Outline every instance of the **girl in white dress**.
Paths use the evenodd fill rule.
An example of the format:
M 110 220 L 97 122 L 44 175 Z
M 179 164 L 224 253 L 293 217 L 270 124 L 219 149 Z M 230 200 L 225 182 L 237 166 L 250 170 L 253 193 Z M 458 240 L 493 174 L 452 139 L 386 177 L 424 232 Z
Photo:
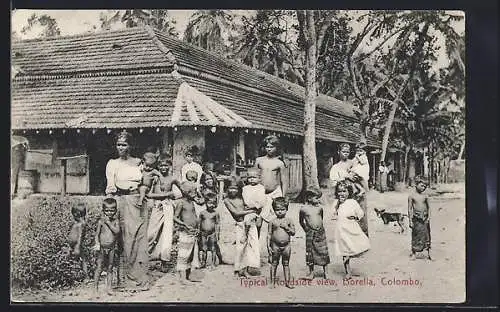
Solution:
M 357 201 L 353 199 L 353 192 L 352 185 L 345 181 L 341 181 L 336 185 L 335 194 L 339 201 L 337 224 L 335 229 L 334 252 L 335 255 L 342 256 L 346 275 L 346 279 L 351 277 L 350 259 L 361 255 L 370 249 L 370 243 L 368 238 L 361 228 L 358 222 L 364 215 L 364 213 Z

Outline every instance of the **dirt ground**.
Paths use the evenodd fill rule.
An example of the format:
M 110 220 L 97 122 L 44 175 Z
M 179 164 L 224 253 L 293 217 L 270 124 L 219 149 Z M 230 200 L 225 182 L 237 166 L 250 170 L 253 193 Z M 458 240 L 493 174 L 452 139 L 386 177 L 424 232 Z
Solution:
M 305 235 L 298 223 L 298 213 L 301 204 L 291 204 L 288 214 L 296 221 L 297 234 L 292 239 L 292 255 L 290 266 L 293 278 L 296 285 L 295 289 L 280 287 L 270 289 L 266 284 L 269 273 L 269 265 L 265 262 L 267 255 L 264 242 L 267 227 L 263 227 L 261 241 L 262 265 L 261 275 L 245 279 L 234 277 L 232 265 L 224 265 L 211 270 L 197 271 L 198 275 L 203 276 L 202 282 L 181 287 L 175 274 L 154 273 L 157 278 L 149 291 L 137 292 L 116 292 L 111 296 L 103 294 L 99 299 L 92 295 L 92 284 L 77 287 L 73 289 L 61 291 L 13 292 L 12 300 L 18 302 L 174 302 L 265 303 L 371 303 L 379 302 L 394 303 L 456 303 L 465 301 L 465 189 L 463 184 L 453 184 L 426 191 L 431 195 L 431 213 L 432 261 L 421 259 L 410 261 L 410 232 L 400 234 L 397 225 L 384 225 L 374 212 L 373 208 L 384 208 L 388 211 L 407 213 L 407 192 L 387 192 L 382 194 L 376 191 L 370 191 L 368 195 L 368 214 L 371 250 L 361 258 L 352 260 L 351 265 L 355 275 L 353 284 L 345 284 L 342 279 L 343 273 L 341 258 L 331 254 L 335 221 L 332 217 L 332 195 L 328 191 L 323 198 L 325 209 L 324 223 L 326 228 L 330 251 L 331 263 L 328 267 L 327 280 L 317 279 L 308 284 L 297 284 L 304 283 L 300 278 L 308 272 L 305 263 Z M 233 222 L 225 207 L 219 206 L 222 220 L 222 252 L 226 259 L 233 259 Z M 278 267 L 278 277 L 283 278 L 282 268 Z

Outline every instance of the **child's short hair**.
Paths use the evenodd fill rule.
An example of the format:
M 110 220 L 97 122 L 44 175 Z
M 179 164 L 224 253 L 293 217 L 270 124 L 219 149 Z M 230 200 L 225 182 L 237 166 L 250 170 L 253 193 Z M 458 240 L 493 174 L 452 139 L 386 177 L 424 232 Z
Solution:
M 256 177 L 258 178 L 260 174 L 258 169 L 254 168 L 249 168 L 247 171 L 247 178 L 252 177 Z
M 265 137 L 263 141 L 264 145 L 270 144 L 275 147 L 279 148 L 280 146 L 280 141 L 277 136 L 273 135 L 268 135 L 270 136 Z
M 198 173 L 196 171 L 192 170 L 188 170 L 186 173 L 186 180 L 191 181 L 197 181 L 198 177 Z
M 322 193 L 319 189 L 315 188 L 311 188 L 311 189 L 306 190 L 305 195 L 306 200 L 312 197 L 322 198 Z
M 102 204 L 102 208 L 104 208 L 110 206 L 117 206 L 117 202 L 116 199 L 111 197 L 108 197 L 104 199 Z
M 338 148 L 338 152 L 339 152 L 344 148 L 348 148 L 350 151 L 350 145 L 347 143 L 341 143 Z
M 335 187 L 335 197 L 339 198 L 338 197 L 338 191 L 340 187 L 341 187 L 345 188 L 348 192 L 349 193 L 348 198 L 351 198 L 354 192 L 352 184 L 346 180 L 340 180 Z
M 165 153 L 161 153 L 158 158 L 158 161 L 166 163 L 169 165 L 173 164 L 172 163 L 171 159 L 169 154 Z
M 77 205 L 72 207 L 71 210 L 72 215 L 75 217 L 85 217 L 87 212 L 87 209 L 84 203 L 78 203 Z
M 241 181 L 239 181 L 236 177 L 232 176 L 228 181 L 227 185 L 227 189 L 232 188 L 237 188 L 240 193 L 241 191 L 242 185 Z
M 185 181 L 181 183 L 180 188 L 181 193 L 184 195 L 194 190 L 196 190 L 196 184 L 190 181 Z
M 217 194 L 215 192 L 211 191 L 204 193 L 203 196 L 206 200 L 212 200 L 217 199 Z
M 143 159 L 146 160 L 148 160 L 152 162 L 156 162 L 157 160 L 157 155 L 150 151 L 146 151 L 143 155 Z
M 274 198 L 272 202 L 272 206 L 273 210 L 280 206 L 285 207 L 288 209 L 289 204 L 288 200 L 284 197 L 276 197 L 278 198 Z
M 428 184 L 427 182 L 427 178 L 426 180 L 423 176 L 419 175 L 415 177 L 414 180 L 415 184 L 416 184 L 422 183 L 426 185 Z
M 202 184 L 206 184 L 204 183 L 208 180 L 212 180 L 215 183 L 216 182 L 213 176 L 205 172 L 203 172 L 201 176 L 201 179 L 200 180 Z
M 199 153 L 199 148 L 195 145 L 191 146 L 187 151 L 186 149 L 185 156 L 191 155 L 189 156 L 197 156 Z
M 207 162 L 203 165 L 203 169 L 206 171 L 210 170 L 211 172 L 214 168 L 214 163 L 212 162 Z

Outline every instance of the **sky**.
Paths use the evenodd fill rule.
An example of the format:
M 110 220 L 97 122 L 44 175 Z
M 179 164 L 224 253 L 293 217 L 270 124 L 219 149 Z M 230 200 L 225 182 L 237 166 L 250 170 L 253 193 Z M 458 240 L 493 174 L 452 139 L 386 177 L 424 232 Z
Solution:
M 12 11 L 11 22 L 12 30 L 22 39 L 29 39 L 37 37 L 41 30 L 36 29 L 26 34 L 21 33 L 21 28 L 27 24 L 27 19 L 34 13 L 41 14 L 48 14 L 56 20 L 61 31 L 61 35 L 70 35 L 84 33 L 90 31 L 95 27 L 99 28 L 100 23 L 99 18 L 101 13 L 110 13 L 115 10 L 24 10 L 16 10 Z M 188 23 L 189 17 L 197 10 L 169 10 L 169 14 L 176 22 L 175 28 L 178 32 L 181 39 Z M 446 66 L 448 62 L 444 49 L 439 52 L 436 68 Z M 463 20 L 453 25 L 457 33 L 463 33 L 465 29 L 465 21 Z M 240 10 L 228 10 L 235 15 L 239 16 L 252 14 L 252 11 Z M 438 38 L 437 45 L 444 48 L 444 38 Z M 123 23 L 116 23 L 112 29 L 124 28 Z M 447 11 L 450 13 L 463 16 L 465 14 L 460 11 Z M 359 24 L 350 25 L 355 29 L 363 26 Z M 370 50 L 370 46 L 366 45 L 364 49 Z M 358 14 L 362 11 L 357 11 L 352 14 Z

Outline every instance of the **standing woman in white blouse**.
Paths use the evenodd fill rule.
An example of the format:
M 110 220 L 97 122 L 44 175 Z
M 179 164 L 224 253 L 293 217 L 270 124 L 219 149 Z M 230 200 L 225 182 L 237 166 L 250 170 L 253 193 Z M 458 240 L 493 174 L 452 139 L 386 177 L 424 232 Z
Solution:
M 140 208 L 138 208 L 133 204 L 137 203 L 139 194 L 138 187 L 141 181 L 140 159 L 136 158 L 130 156 L 130 152 L 132 139 L 132 135 L 125 130 L 117 135 L 116 146 L 119 158 L 109 160 L 106 167 L 106 176 L 107 180 L 106 195 L 115 197 L 118 204 L 120 223 L 122 232 L 123 254 L 119 261 L 124 261 L 126 278 L 126 287 L 131 285 L 144 289 L 148 289 L 149 285 L 148 268 L 148 255 L 147 251 L 148 245 L 147 237 L 148 217 L 147 203 Z

